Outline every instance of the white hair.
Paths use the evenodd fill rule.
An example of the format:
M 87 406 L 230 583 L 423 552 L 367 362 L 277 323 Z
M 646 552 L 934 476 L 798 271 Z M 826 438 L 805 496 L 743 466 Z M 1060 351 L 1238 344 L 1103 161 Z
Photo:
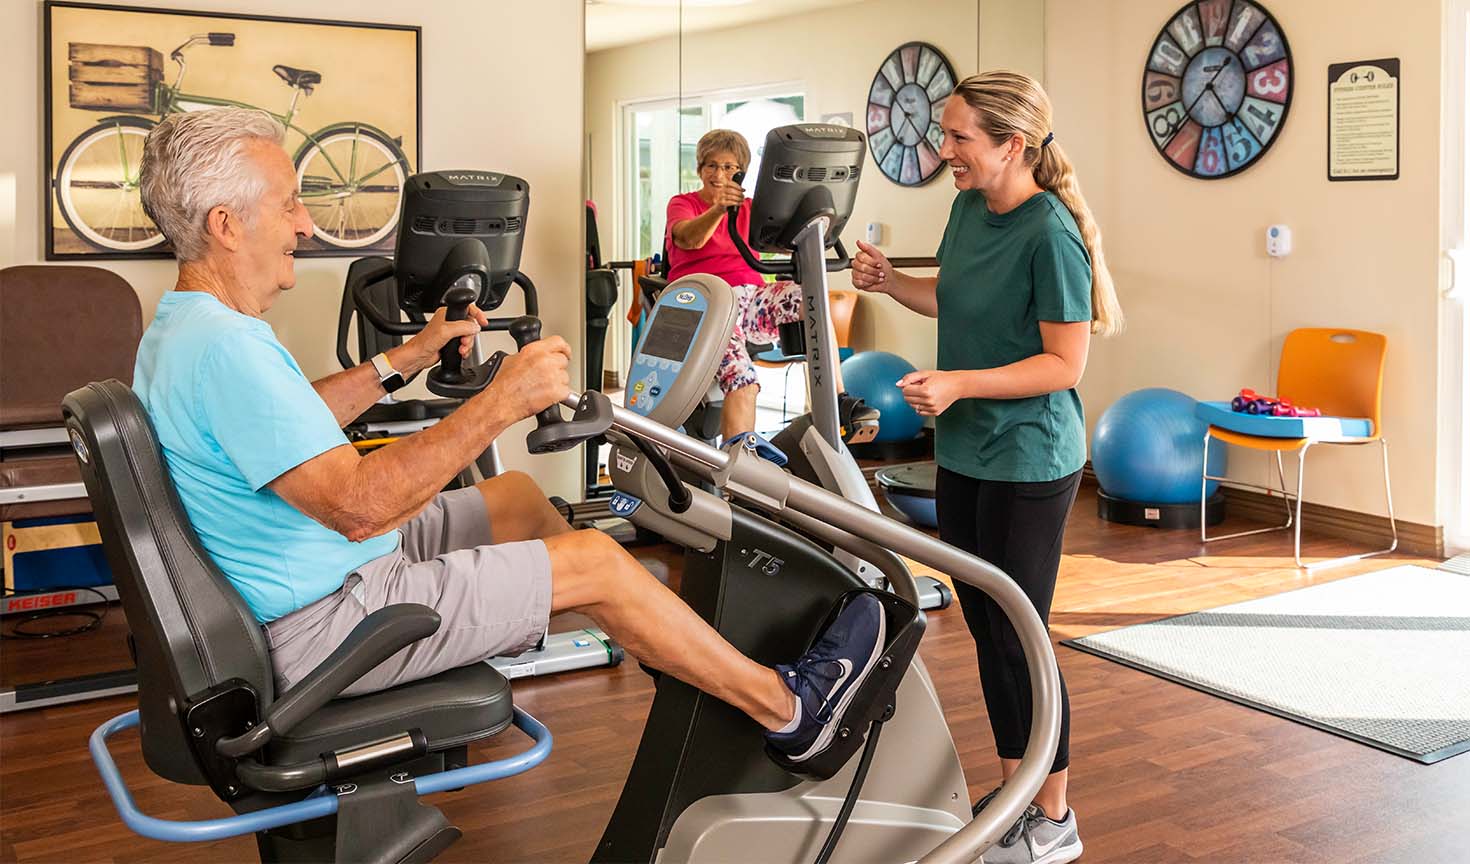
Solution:
M 199 260 L 208 249 L 206 217 L 214 207 L 225 206 L 247 222 L 265 191 L 265 180 L 244 157 L 245 147 L 250 140 L 265 140 L 280 144 L 284 139 L 284 126 L 262 110 L 233 107 L 222 107 L 201 111 L 170 114 L 146 136 L 140 176 L 142 203 L 146 213 L 174 246 L 179 261 Z

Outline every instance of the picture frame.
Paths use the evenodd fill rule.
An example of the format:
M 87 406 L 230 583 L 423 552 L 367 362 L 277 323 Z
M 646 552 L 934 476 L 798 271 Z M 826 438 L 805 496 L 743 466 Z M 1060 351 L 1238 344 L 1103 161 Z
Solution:
M 1351 181 L 1393 181 L 1400 177 L 1402 80 L 1400 59 L 1396 57 L 1329 64 L 1327 96 L 1327 179 L 1334 182 Z
M 43 7 L 44 162 L 46 198 L 44 231 L 45 260 L 169 258 L 172 248 L 142 210 L 137 171 L 147 133 L 170 113 L 231 105 L 264 109 L 285 126 L 287 148 L 316 234 L 300 243 L 298 257 L 361 256 L 392 251 L 404 181 L 419 167 L 422 123 L 422 28 L 406 25 L 153 8 L 48 0 Z

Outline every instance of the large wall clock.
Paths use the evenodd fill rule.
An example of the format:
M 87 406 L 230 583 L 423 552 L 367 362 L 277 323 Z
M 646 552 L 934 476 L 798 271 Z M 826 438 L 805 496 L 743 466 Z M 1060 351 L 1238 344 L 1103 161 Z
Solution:
M 906 186 L 919 186 L 936 176 L 945 164 L 938 154 L 942 141 L 942 130 L 939 121 L 946 100 L 956 83 L 954 69 L 939 49 L 924 42 L 909 42 L 892 51 L 881 65 L 870 87 L 867 110 L 867 128 L 872 155 L 883 174 L 896 183 Z
M 1275 18 L 1262 5 L 1244 0 L 1198 0 L 1182 7 L 1161 29 L 1150 50 L 1142 82 L 1142 111 L 1153 145 L 1171 166 L 1195 178 L 1216 179 L 1231 176 L 1253 165 L 1279 136 L 1291 102 L 1293 86 L 1291 56 L 1286 37 Z

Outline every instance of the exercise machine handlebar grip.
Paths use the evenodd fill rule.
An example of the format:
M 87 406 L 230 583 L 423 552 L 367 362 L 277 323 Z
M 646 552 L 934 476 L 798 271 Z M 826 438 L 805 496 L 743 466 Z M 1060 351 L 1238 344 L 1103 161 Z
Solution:
M 439 350 L 439 379 L 448 383 L 459 383 L 464 379 L 463 358 L 460 353 L 460 339 L 454 338 L 444 344 Z M 446 320 L 451 322 L 465 320 L 468 316 L 468 308 L 475 299 L 475 292 L 467 286 L 457 285 L 445 293 L 444 300 L 446 311 Z
M 528 315 L 517 318 L 509 325 L 509 332 L 516 343 L 518 352 L 541 338 L 541 321 L 537 318 Z M 536 414 L 538 430 L 564 422 L 557 404 L 552 404 Z

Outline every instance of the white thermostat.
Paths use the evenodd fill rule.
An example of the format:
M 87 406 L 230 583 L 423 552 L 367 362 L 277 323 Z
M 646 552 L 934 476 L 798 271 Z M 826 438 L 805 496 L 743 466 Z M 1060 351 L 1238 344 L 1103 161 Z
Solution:
M 1292 234 L 1289 226 L 1278 224 L 1269 226 L 1266 233 L 1266 252 L 1273 257 L 1283 257 L 1289 255 L 1292 250 Z
M 871 245 L 882 245 L 883 224 L 879 222 L 871 222 L 866 224 L 865 233 L 865 241 Z

